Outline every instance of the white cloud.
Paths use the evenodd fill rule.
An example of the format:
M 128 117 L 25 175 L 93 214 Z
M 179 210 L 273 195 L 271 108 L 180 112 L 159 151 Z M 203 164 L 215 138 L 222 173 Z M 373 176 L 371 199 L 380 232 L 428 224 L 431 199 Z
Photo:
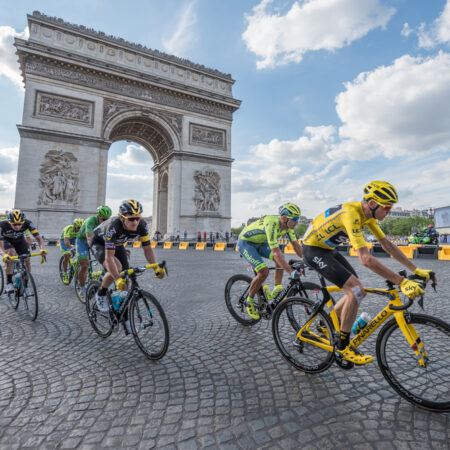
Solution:
M 10 147 L 8 148 L 0 148 L 0 174 L 6 174 L 12 172 L 16 172 L 17 168 L 19 149 L 18 147 Z
M 368 159 L 381 154 L 388 158 L 413 152 L 425 152 L 450 149 L 450 54 L 441 52 L 434 57 L 424 58 L 404 55 L 389 66 L 382 66 L 371 72 L 361 73 L 354 81 L 345 84 L 346 90 L 336 97 L 336 110 L 343 124 L 339 129 L 339 134 L 342 141 L 327 155 L 333 159 Z
M 29 35 L 28 27 L 27 26 L 23 32 L 18 32 L 13 28 L 9 26 L 0 26 L 0 76 L 4 76 L 10 79 L 17 87 L 23 88 L 23 84 L 15 51 L 15 47 L 13 46 L 14 38 L 18 37 L 23 39 L 27 39 Z
M 295 1 L 288 12 L 283 15 L 277 12 L 268 12 L 268 7 L 274 0 L 264 0 L 253 8 L 253 13 L 246 16 L 248 25 L 242 36 L 249 50 L 258 56 L 257 66 L 259 69 L 284 65 L 290 62 L 300 62 L 306 52 L 311 51 L 324 50 L 333 51 L 348 45 L 353 41 L 365 36 L 368 32 L 376 28 L 385 26 L 396 10 L 382 5 L 379 0 L 313 0 Z
M 450 0 L 447 0 L 446 4 L 442 13 L 429 27 L 425 23 L 420 24 L 416 33 L 418 36 L 418 43 L 421 48 L 432 48 L 440 44 L 448 43 L 450 40 Z
M 148 164 L 150 169 L 152 163 L 152 159 L 150 154 L 144 147 L 131 144 L 126 146 L 126 151 L 117 155 L 116 159 L 112 160 L 108 162 L 108 167 L 115 169 L 124 169 L 129 165 L 131 170 L 135 170 L 135 166 L 140 166 Z
M 195 32 L 195 26 L 197 19 L 194 9 L 195 1 L 189 3 L 182 11 L 175 31 L 169 39 L 163 39 L 162 41 L 165 51 L 176 56 L 185 56 L 188 49 L 194 42 L 196 37 Z

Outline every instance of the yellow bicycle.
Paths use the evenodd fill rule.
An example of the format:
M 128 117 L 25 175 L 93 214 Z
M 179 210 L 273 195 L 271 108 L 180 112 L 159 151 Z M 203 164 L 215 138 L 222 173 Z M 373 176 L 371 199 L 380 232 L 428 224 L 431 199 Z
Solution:
M 365 288 L 367 293 L 383 296 L 389 300 L 388 305 L 380 312 L 349 342 L 355 349 L 364 342 L 374 331 L 384 323 L 376 341 L 376 355 L 379 367 L 384 377 L 395 391 L 406 400 L 421 407 L 438 412 L 450 411 L 450 325 L 443 320 L 427 315 L 408 312 L 408 308 L 413 304 L 413 300 L 408 298 L 404 305 L 399 297 L 399 291 L 391 282 L 387 281 L 388 289 L 379 289 Z M 337 286 L 326 286 L 324 278 L 320 277 L 322 287 L 318 287 L 316 301 L 300 297 L 291 297 L 282 302 L 275 310 L 272 321 L 272 330 L 276 345 L 284 358 L 297 369 L 309 373 L 318 373 L 328 369 L 335 361 L 342 369 L 352 369 L 353 363 L 343 360 L 334 351 L 334 339 L 339 335 L 340 329 L 339 319 L 334 309 L 335 302 L 330 293 L 341 291 Z M 434 273 L 431 273 L 432 284 L 435 288 Z M 421 285 L 425 288 L 426 282 L 420 278 Z M 423 295 L 419 300 L 419 304 L 423 306 Z M 417 280 L 417 276 L 408 277 Z

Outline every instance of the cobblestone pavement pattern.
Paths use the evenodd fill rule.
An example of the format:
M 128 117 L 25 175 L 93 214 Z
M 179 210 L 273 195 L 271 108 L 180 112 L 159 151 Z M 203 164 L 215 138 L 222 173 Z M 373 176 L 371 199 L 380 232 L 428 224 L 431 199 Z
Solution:
M 415 408 L 393 392 L 379 371 L 376 362 L 350 371 L 343 371 L 335 365 L 321 375 L 306 375 L 296 371 L 283 360 L 274 344 L 269 323 L 265 322 L 251 328 L 242 327 L 229 315 L 224 303 L 224 285 L 231 275 L 246 271 L 245 265 L 234 251 L 215 253 L 210 249 L 205 252 L 170 250 L 157 250 L 157 257 L 168 261 L 169 277 L 161 282 L 148 273 L 140 278 L 141 285 L 151 289 L 162 303 L 169 320 L 171 340 L 168 352 L 160 362 L 151 362 L 144 357 L 131 337 L 119 332 L 102 341 L 90 327 L 84 307 L 76 298 L 73 287 L 62 286 L 57 275 L 58 249 L 51 247 L 48 262 L 41 266 L 35 258 L 33 268 L 40 298 L 40 309 L 37 321 L 31 324 L 20 312 L 11 309 L 5 296 L 0 299 L 0 449 L 29 448 L 175 448 L 184 449 L 207 448 L 280 448 L 329 449 L 333 448 L 390 449 L 449 449 L 450 415 L 433 413 Z M 420 260 L 419 267 L 432 268 L 440 277 L 438 294 L 427 292 L 425 311 L 449 321 L 450 291 L 449 262 Z M 350 258 L 363 281 L 375 287 L 383 285 L 382 280 L 359 265 L 356 258 Z M 383 299 L 365 299 L 362 309 L 373 312 L 381 309 Z M 143 256 L 141 249 L 133 249 L 132 262 L 141 264 Z M 374 337 L 362 345 L 365 352 L 374 354 Z M 385 263 L 399 271 L 400 266 L 394 261 L 384 258 Z

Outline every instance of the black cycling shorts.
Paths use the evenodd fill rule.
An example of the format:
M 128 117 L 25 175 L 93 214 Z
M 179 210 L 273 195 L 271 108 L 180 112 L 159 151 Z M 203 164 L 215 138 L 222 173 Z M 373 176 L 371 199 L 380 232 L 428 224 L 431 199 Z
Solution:
M 357 276 L 356 272 L 343 255 L 336 250 L 329 250 L 314 246 L 303 245 L 303 258 L 306 263 L 322 275 L 323 275 L 325 279 L 341 288 L 352 275 Z
M 103 265 L 105 258 L 105 246 L 104 242 L 94 241 L 91 246 L 92 253 L 98 262 Z M 129 269 L 128 257 L 127 256 L 126 251 L 123 245 L 119 245 L 115 247 L 115 252 L 114 256 L 118 259 L 122 266 L 122 270 Z
M 28 243 L 24 237 L 21 238 L 12 240 L 3 239 L 5 251 L 6 250 L 13 248 L 15 251 L 17 255 L 22 256 L 20 255 L 25 255 L 30 253 L 30 247 Z

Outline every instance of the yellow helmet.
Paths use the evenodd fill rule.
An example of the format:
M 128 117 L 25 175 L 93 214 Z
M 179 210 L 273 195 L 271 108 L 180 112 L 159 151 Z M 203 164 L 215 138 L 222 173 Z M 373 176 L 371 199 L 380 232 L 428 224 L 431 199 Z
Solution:
M 73 224 L 74 227 L 80 229 L 83 224 L 84 220 L 81 218 L 75 218 Z
M 19 224 L 23 223 L 25 219 L 25 215 L 21 210 L 17 209 L 12 209 L 8 214 L 7 218 L 10 224 Z
M 368 200 L 372 199 L 378 204 L 382 206 L 389 206 L 394 204 L 398 202 L 398 195 L 396 190 L 393 185 L 385 181 L 372 181 L 364 187 L 364 199 Z
M 279 215 L 285 215 L 290 219 L 294 217 L 300 217 L 301 213 L 301 211 L 299 207 L 295 204 L 291 203 L 285 203 L 279 207 Z
M 119 213 L 124 217 L 128 217 L 137 215 L 142 214 L 143 210 L 142 204 L 138 201 L 131 199 L 127 199 L 129 200 L 125 200 L 120 204 L 119 209 Z

